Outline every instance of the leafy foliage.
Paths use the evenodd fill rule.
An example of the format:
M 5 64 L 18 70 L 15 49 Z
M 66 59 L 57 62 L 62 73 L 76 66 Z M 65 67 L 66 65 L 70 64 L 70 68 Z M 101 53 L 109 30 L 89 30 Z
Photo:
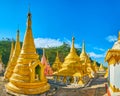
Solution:
M 46 56 L 48 59 L 51 66 L 55 60 L 57 52 L 58 50 L 59 54 L 59 57 L 62 62 L 63 62 L 65 57 L 66 57 L 70 50 L 70 45 L 64 42 L 63 45 L 62 45 L 58 47 L 54 47 L 46 48 L 45 50 Z M 6 67 L 7 65 L 7 61 L 8 63 L 11 48 L 11 41 L 7 40 L 3 40 L 5 41 L 0 41 L 0 53 L 2 56 L 2 60 L 5 65 Z M 41 52 L 43 52 L 42 49 L 43 48 L 37 48 L 36 50 L 37 52 L 40 56 L 41 59 L 43 53 Z M 78 55 L 81 53 L 81 49 L 79 48 L 77 48 L 76 51 Z M 100 65 L 98 62 L 96 63 L 99 65 Z M 22 43 L 21 44 L 22 46 Z
M 69 45 L 65 43 L 62 43 L 64 44 L 58 47 L 54 47 L 46 48 L 45 50 L 46 56 L 48 59 L 51 66 L 54 62 L 56 57 L 57 51 L 59 52 L 59 57 L 62 62 L 63 62 L 65 57 L 66 57 L 70 50 L 70 45 Z M 41 58 L 42 56 L 42 49 L 40 48 L 38 49 L 37 50 L 37 51 Z M 77 53 L 80 54 L 80 49 L 76 49 Z
M 0 41 L 0 53 L 2 56 L 3 63 L 6 65 L 8 61 L 10 53 L 10 50 L 11 42 L 7 41 Z

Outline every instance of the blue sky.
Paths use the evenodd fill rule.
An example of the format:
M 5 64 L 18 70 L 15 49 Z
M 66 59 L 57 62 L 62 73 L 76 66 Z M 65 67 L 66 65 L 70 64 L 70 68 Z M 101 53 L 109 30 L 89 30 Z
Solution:
M 5 38 L 15 38 L 17 28 L 19 23 L 20 35 L 20 40 L 23 41 L 25 31 L 26 27 L 26 23 L 28 10 L 28 6 L 30 5 L 30 10 L 32 14 L 32 27 L 33 35 L 35 39 L 36 46 L 38 47 L 57 46 L 61 45 L 63 41 L 70 43 L 71 43 L 71 38 L 74 34 L 75 39 L 76 47 L 81 47 L 83 39 L 85 41 L 87 54 L 88 53 L 89 53 L 93 59 L 98 61 L 102 63 L 104 63 L 104 59 L 105 53 L 108 49 L 112 47 L 117 38 L 118 32 L 120 29 L 120 1 L 118 0 L 0 0 L 0 39 L 4 37 Z M 104 65 L 107 66 L 106 62 Z M 51 44 L 54 43 L 56 44 Z

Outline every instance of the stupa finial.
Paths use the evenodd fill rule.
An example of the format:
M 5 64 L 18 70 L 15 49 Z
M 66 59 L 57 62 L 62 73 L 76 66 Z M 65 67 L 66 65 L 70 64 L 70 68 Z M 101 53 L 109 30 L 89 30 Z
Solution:
M 11 44 L 11 49 L 9 58 L 9 62 L 11 60 L 14 50 L 14 39 Z
M 83 39 L 82 48 L 82 53 L 85 53 L 85 43 Z
M 28 10 L 28 14 L 27 27 L 29 29 L 31 29 L 31 23 L 32 25 L 31 17 L 30 6 L 29 6 Z
M 45 56 L 45 48 L 43 48 L 43 56 Z
M 118 36 L 118 40 L 120 40 L 120 32 L 119 30 Z
M 70 52 L 75 52 L 74 41 L 75 39 L 73 35 L 72 40 L 72 44 Z
M 17 38 L 16 36 L 17 40 L 18 42 L 20 38 L 19 37 L 19 29 L 18 27 L 17 34 Z

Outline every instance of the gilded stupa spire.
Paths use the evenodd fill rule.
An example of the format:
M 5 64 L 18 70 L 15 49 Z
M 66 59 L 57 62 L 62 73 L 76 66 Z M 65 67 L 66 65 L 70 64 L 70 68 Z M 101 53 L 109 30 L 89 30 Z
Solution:
M 74 46 L 74 42 L 75 38 L 73 36 L 72 38 L 72 43 L 71 48 L 69 53 L 66 57 L 65 59 L 66 59 L 70 58 L 68 59 L 73 58 L 78 59 L 78 54 L 77 56 L 76 50 Z
M 73 36 L 72 38 L 72 45 L 70 51 L 71 52 L 75 52 L 74 42 L 75 38 Z
M 9 58 L 9 62 L 11 60 L 14 50 L 14 41 L 12 41 L 11 45 L 11 49 Z
M 15 47 L 14 54 L 18 54 L 16 55 L 18 56 L 20 52 L 20 38 L 19 34 L 19 30 L 18 28 L 16 38 L 16 42 Z M 18 51 L 19 51 L 19 52 L 18 53 Z
M 100 64 L 99 71 L 105 71 L 105 69 L 103 65 L 104 64 Z
M 60 62 L 59 56 L 59 52 L 57 50 L 56 54 L 57 52 L 55 61 Z
M 118 41 L 120 41 L 120 32 L 119 30 L 118 37 Z
M 86 53 L 85 50 L 85 44 L 83 40 L 82 47 L 82 53 Z
M 31 29 L 32 23 L 31 18 L 31 14 L 32 13 L 28 12 L 27 24 L 27 28 L 25 34 L 24 40 L 22 48 L 21 52 L 22 50 L 22 53 L 32 53 L 36 54 L 36 51 L 34 41 L 32 34 L 32 27 Z M 28 51 L 28 49 L 29 49 L 29 50 Z
M 45 56 L 45 48 L 43 48 L 43 56 Z
M 43 48 L 43 52 L 41 60 L 41 62 L 43 65 L 47 65 L 47 60 L 45 54 L 45 48 Z
M 10 54 L 11 57 L 10 57 L 10 61 L 8 62 L 8 66 L 7 65 L 6 72 L 5 72 L 4 77 L 5 77 L 5 79 L 8 79 L 9 80 L 13 73 L 13 71 L 17 63 L 17 59 L 18 59 L 20 52 L 21 49 L 20 49 L 19 30 L 17 30 L 17 35 L 16 35 L 16 43 L 15 44 L 14 52 L 13 52 L 13 48 L 11 48 L 11 53 Z M 11 47 L 13 47 L 13 45 Z M 13 52 L 13 53 L 12 53 Z
M 88 59 L 88 55 L 86 54 L 85 47 L 85 42 L 83 40 L 82 46 L 82 50 L 80 55 L 80 59 L 83 61 L 84 61 Z
M 59 58 L 59 52 L 57 50 L 56 55 L 56 57 L 54 62 L 52 66 L 52 68 L 54 72 L 59 70 L 60 68 L 61 70 L 62 64 L 62 63 Z

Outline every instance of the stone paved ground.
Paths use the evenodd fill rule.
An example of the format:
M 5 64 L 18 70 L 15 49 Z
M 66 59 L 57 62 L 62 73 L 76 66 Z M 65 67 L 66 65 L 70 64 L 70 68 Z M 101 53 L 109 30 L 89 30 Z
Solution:
M 93 79 L 93 80 L 90 85 L 90 86 L 85 88 L 79 89 L 70 89 L 68 90 L 67 88 L 65 89 L 66 88 L 62 89 L 62 88 L 58 90 L 54 96 L 107 96 L 106 93 L 105 84 L 107 83 L 106 79 L 102 78 L 104 77 L 100 77 L 96 79 Z
M 64 88 L 58 87 L 60 88 L 55 88 L 55 86 L 51 86 L 51 90 L 49 91 L 47 95 L 46 94 L 38 95 L 29 95 L 32 96 L 108 96 L 104 94 L 106 93 L 105 86 L 106 80 L 104 78 L 100 77 L 101 78 L 95 79 L 93 80 L 89 87 L 83 88 L 72 89 Z M 4 86 L 6 82 L 5 82 L 1 79 L 4 79 L 0 77 L 0 96 L 13 96 L 9 94 L 5 91 L 5 87 Z M 17 95 L 20 96 L 29 96 L 27 95 Z

